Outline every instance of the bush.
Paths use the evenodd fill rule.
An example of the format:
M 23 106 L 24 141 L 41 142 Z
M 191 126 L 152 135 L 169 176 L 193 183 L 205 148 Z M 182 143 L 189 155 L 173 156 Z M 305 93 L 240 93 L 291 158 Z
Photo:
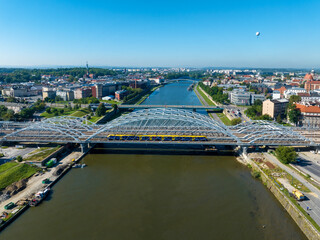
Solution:
M 236 118 L 231 120 L 231 125 L 237 125 L 241 123 L 242 122 L 241 118 Z
M 253 170 L 251 173 L 254 178 L 256 178 L 256 179 L 261 177 L 261 175 L 259 171 Z

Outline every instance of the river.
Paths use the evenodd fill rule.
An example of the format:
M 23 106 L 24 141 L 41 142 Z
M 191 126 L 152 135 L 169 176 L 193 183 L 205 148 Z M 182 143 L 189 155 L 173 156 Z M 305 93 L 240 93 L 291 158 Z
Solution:
M 0 240 L 25 240 L 44 239 L 48 240 L 65 239 L 90 240 L 94 239 L 127 240 L 147 240 L 208 239 L 235 240 L 278 239 L 285 240 L 306 239 L 301 231 L 275 198 L 261 182 L 252 178 L 248 169 L 237 162 L 234 156 L 202 155 L 186 155 L 169 153 L 157 154 L 128 152 L 116 150 L 112 151 L 97 147 L 82 160 L 89 166 L 83 169 L 74 169 L 65 176 L 54 188 L 51 196 L 39 206 L 28 210 L 4 231 L 0 235 Z M 187 92 L 188 82 L 182 82 L 167 85 L 153 93 L 144 104 L 160 104 L 155 99 L 161 99 L 164 92 L 162 104 L 200 104 L 193 92 Z

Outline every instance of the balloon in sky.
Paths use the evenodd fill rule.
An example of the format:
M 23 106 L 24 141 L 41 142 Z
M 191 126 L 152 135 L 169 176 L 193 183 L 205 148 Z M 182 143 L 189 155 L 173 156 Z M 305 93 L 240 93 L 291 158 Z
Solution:
M 256 36 L 259 37 L 260 36 L 260 32 L 256 32 Z

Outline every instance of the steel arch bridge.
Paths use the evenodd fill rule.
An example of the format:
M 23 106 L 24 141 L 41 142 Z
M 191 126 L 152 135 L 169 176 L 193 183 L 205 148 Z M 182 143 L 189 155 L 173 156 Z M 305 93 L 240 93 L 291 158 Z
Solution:
M 198 141 L 189 141 L 190 144 L 215 145 L 254 146 L 276 146 L 280 145 L 309 146 L 317 145 L 311 140 L 301 135 L 289 127 L 285 127 L 276 123 L 265 121 L 255 121 L 243 123 L 235 126 L 226 126 L 217 122 L 205 115 L 181 109 L 159 108 L 157 109 L 145 109 L 125 114 L 118 118 L 103 125 L 99 125 L 83 119 L 69 116 L 51 118 L 40 122 L 17 123 L 15 122 L 0 122 L 0 142 L 39 142 L 62 143 L 107 143 L 111 142 L 124 143 L 129 143 L 186 144 L 186 142 L 179 141 L 180 138 L 170 141 L 149 141 L 137 138 L 127 139 L 110 139 L 109 135 L 132 136 L 141 136 L 145 135 L 152 136 L 199 136 Z

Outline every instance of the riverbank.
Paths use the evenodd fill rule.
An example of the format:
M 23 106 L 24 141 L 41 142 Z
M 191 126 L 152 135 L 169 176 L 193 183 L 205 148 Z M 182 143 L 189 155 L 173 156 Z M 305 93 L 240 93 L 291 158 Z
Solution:
M 259 178 L 262 182 L 273 194 L 296 223 L 309 240 L 316 240 L 320 239 L 320 235 L 319 226 L 301 206 L 301 202 L 299 203 L 291 196 L 288 190 L 285 186 L 280 183 L 284 181 L 279 181 L 276 176 L 287 175 L 287 173 L 278 173 L 279 175 L 274 175 L 273 173 L 273 178 L 270 177 L 261 166 L 254 161 L 250 156 L 242 154 L 241 156 L 237 157 L 238 161 L 252 169 L 252 174 L 254 178 Z M 274 166 L 268 162 L 264 162 L 263 158 L 255 158 L 257 162 L 265 164 L 267 170 L 269 168 L 274 168 Z
M 211 97 L 206 94 L 201 88 L 198 84 L 193 89 L 201 103 L 205 106 L 219 106 L 218 104 L 211 99 L 210 99 Z M 208 113 L 209 116 L 218 122 L 219 122 L 226 125 L 231 125 L 231 121 L 229 119 L 225 114 L 221 113 Z
M 14 195 L 8 199 L 0 203 L 0 209 L 4 209 L 5 206 L 11 202 L 15 203 L 15 207 L 11 209 L 6 211 L 9 217 L 4 221 L 0 225 L 0 232 L 3 230 L 25 211 L 29 208 L 28 203 L 36 192 L 42 191 L 46 188 L 52 188 L 54 184 L 58 182 L 72 167 L 75 164 L 81 160 L 91 149 L 90 147 L 86 152 L 82 153 L 79 151 L 71 153 L 59 161 L 55 167 L 51 168 L 46 171 L 42 173 L 36 174 L 28 180 L 26 188 Z M 56 172 L 59 168 L 63 169 L 60 174 L 56 174 Z M 49 180 L 47 184 L 43 184 L 44 178 Z

